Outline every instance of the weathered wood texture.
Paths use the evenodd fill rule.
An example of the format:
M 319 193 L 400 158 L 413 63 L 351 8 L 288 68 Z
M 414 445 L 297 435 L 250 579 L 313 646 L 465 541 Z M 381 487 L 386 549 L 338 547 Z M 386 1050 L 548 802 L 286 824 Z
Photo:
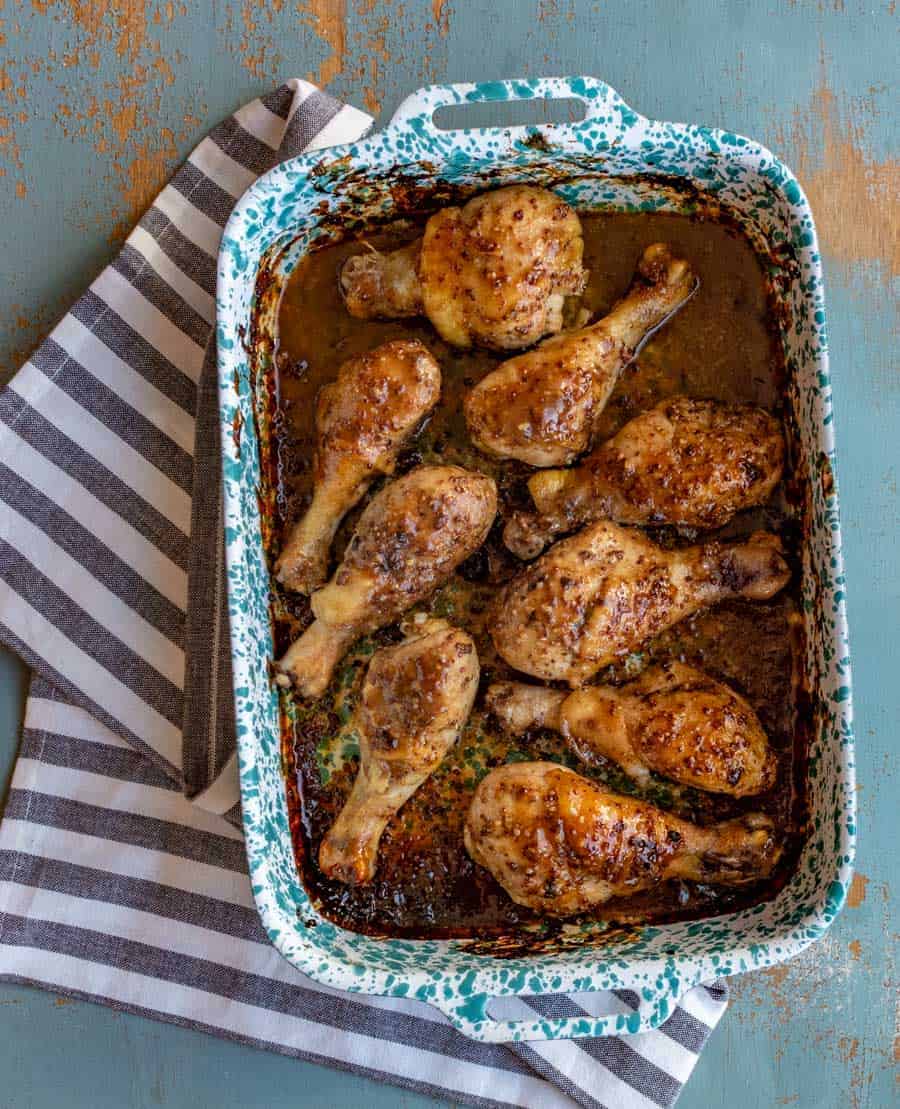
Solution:
M 8 374 L 109 257 L 170 172 L 213 121 L 288 75 L 307 76 L 385 119 L 406 93 L 428 81 L 585 72 L 605 78 L 645 115 L 718 125 L 763 139 L 794 167 L 812 197 L 827 266 L 834 386 L 857 695 L 861 852 L 849 907 L 826 939 L 790 965 L 734 983 L 734 1004 L 681 1101 L 685 1109 L 748 1109 L 769 1105 L 880 1107 L 895 1103 L 897 1054 L 895 953 L 897 905 L 889 883 L 897 878 L 897 722 L 900 712 L 895 639 L 900 620 L 896 443 L 900 437 L 900 390 L 892 345 L 900 253 L 897 206 L 896 21 L 893 3 L 834 0 L 576 2 L 572 0 L 281 0 L 201 3 L 148 0 L 0 0 L 0 374 Z M 69 1104 L 99 1106 L 288 1105 L 425 1105 L 427 1100 L 194 1034 L 16 988 L 0 988 L 0 1105 L 45 1107 L 63 1096 Z M 0 751 L 11 764 L 19 724 L 22 670 L 0 655 Z

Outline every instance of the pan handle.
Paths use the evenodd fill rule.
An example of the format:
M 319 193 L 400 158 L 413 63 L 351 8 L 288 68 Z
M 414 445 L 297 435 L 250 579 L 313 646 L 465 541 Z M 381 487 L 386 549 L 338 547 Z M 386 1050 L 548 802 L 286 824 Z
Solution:
M 585 118 L 577 123 L 555 126 L 553 131 L 590 131 L 596 138 L 611 142 L 633 129 L 641 129 L 648 121 L 634 111 L 608 84 L 594 77 L 564 77 L 566 78 L 512 79 L 477 83 L 464 83 L 426 86 L 408 96 L 397 109 L 388 126 L 410 132 L 419 139 L 432 140 L 449 135 L 447 131 L 435 125 L 433 117 L 437 108 L 477 103 L 541 100 L 579 100 L 585 105 Z M 535 130 L 534 126 L 473 129 L 476 133 L 488 135 L 494 130 L 511 138 L 524 137 Z
M 666 981 L 638 994 L 636 1008 L 611 991 L 602 991 L 593 995 L 584 995 L 580 1014 L 556 1017 L 542 1014 L 539 1003 L 532 1007 L 527 997 L 509 995 L 496 997 L 489 993 L 447 996 L 438 989 L 426 1001 L 442 1011 L 452 1025 L 469 1038 L 482 1042 L 501 1043 L 625 1035 L 651 1031 L 659 1026 L 674 1012 L 679 1000 L 691 983 L 682 984 L 676 990 L 670 982 Z M 501 1015 L 491 1016 L 489 1010 L 493 1002 Z

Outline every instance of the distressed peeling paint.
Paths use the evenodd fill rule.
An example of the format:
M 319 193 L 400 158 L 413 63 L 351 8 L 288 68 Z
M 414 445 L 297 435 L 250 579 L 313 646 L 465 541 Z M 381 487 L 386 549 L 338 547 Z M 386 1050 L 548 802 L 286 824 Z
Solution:
M 857 909 L 865 902 L 869 878 L 857 871 L 854 875 L 848 893 L 846 903 L 848 908 L 853 909 Z
M 818 82 L 806 106 L 797 108 L 789 125 L 775 128 L 774 147 L 789 151 L 788 160 L 806 190 L 816 217 L 822 248 L 850 271 L 861 272 L 866 263 L 874 263 L 883 281 L 900 276 L 900 162 L 894 155 L 879 161 L 868 152 L 871 128 L 877 114 L 875 94 L 855 100 L 836 94 L 830 82 L 827 59 L 823 51 Z
M 117 57 L 135 60 L 145 44 L 147 29 L 146 0 L 48 0 L 36 3 L 32 0 L 33 6 L 42 14 L 58 7 L 70 23 L 83 32 L 74 51 L 67 55 L 69 65 L 79 65 L 82 52 L 92 55 L 100 45 L 111 45 Z
M 284 0 L 272 0 L 267 4 L 259 4 L 251 0 L 242 0 L 240 8 L 241 28 L 237 44 L 237 54 L 244 69 L 259 81 L 275 81 L 284 61 L 279 37 L 275 31 L 275 20 L 284 9 Z
M 440 35 L 444 36 L 448 35 L 450 24 L 451 8 L 448 0 L 432 0 L 432 15 L 435 28 Z
M 346 44 L 346 0 L 307 0 L 299 5 L 300 12 L 305 14 L 306 20 L 313 30 L 329 47 L 330 53 L 318 68 L 309 75 L 311 80 L 320 85 L 327 85 L 342 71 L 345 62 Z
M 407 17 L 406 10 L 403 4 L 395 3 L 389 8 L 378 0 L 358 0 L 358 28 L 354 35 L 357 62 L 353 70 L 353 78 L 362 90 L 363 104 L 374 116 L 380 113 L 383 101 L 385 78 L 392 65 L 391 53 L 388 47 L 388 38 L 393 25 L 402 24 Z

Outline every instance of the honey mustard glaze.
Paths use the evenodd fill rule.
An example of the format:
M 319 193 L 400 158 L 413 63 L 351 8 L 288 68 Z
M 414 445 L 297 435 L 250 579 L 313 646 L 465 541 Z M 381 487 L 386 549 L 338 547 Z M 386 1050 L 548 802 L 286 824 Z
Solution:
M 443 380 L 441 403 L 400 459 L 398 474 L 423 461 L 452 463 L 491 474 L 499 484 L 500 515 L 486 542 L 422 610 L 445 617 L 474 636 L 481 665 L 480 689 L 473 712 L 457 745 L 393 819 L 382 838 L 375 881 L 355 888 L 326 878 L 317 867 L 319 845 L 350 792 L 357 766 L 358 742 L 350 723 L 368 659 L 377 647 L 400 640 L 395 626 L 359 641 L 339 667 L 326 694 L 311 704 L 288 692 L 282 695 L 283 743 L 295 854 L 305 886 L 322 914 L 349 930 L 392 936 L 497 938 L 521 950 L 516 937 L 533 934 L 536 915 L 511 901 L 486 870 L 473 863 L 463 847 L 463 824 L 473 790 L 489 769 L 514 760 L 555 760 L 622 793 L 644 798 L 681 817 L 703 824 L 762 809 L 774 818 L 786 848 L 775 874 L 764 882 L 738 889 L 676 881 L 602 906 L 594 917 L 619 926 L 711 915 L 771 898 L 791 874 L 802 841 L 807 713 L 798 680 L 801 645 L 798 612 L 802 510 L 789 459 L 784 479 L 765 507 L 744 512 L 713 536 L 736 539 L 763 527 L 780 535 L 793 573 L 790 586 L 767 603 L 726 602 L 686 620 L 598 676 L 599 681 L 625 682 L 652 661 L 684 660 L 725 681 L 743 694 L 756 711 L 779 761 L 776 785 L 768 793 L 740 800 L 685 787 L 655 776 L 639 786 L 612 763 L 580 764 L 558 734 L 538 729 L 517 738 L 506 735 L 484 708 L 484 691 L 493 681 L 519 676 L 497 655 L 485 626 L 485 610 L 498 589 L 522 565 L 502 545 L 502 526 L 513 510 L 529 504 L 525 481 L 531 468 L 486 457 L 470 445 L 461 407 L 467 391 L 504 358 L 493 351 L 455 349 L 440 340 L 427 320 L 368 321 L 351 318 L 342 303 L 337 276 L 344 259 L 371 246 L 392 250 L 418 233 L 414 224 L 403 224 L 309 252 L 296 266 L 281 295 L 273 378 L 266 383 L 274 410 L 262 468 L 273 488 L 260 491 L 269 510 L 266 532 L 270 565 L 274 564 L 287 526 L 301 514 L 311 494 L 315 398 L 345 360 L 395 338 L 419 338 L 440 362 Z M 614 434 L 626 421 L 672 394 L 758 404 L 782 416 L 783 365 L 762 262 L 739 230 L 724 221 L 661 213 L 582 215 L 589 285 L 570 311 L 604 315 L 625 291 L 646 245 L 662 240 L 690 262 L 700 280 L 699 292 L 651 339 L 622 376 L 601 418 L 595 442 Z M 282 590 L 273 580 L 271 607 L 279 655 L 311 620 L 308 598 Z M 692 529 L 654 528 L 648 534 L 666 546 L 698 541 Z M 338 559 L 366 500 L 343 522 L 331 555 Z

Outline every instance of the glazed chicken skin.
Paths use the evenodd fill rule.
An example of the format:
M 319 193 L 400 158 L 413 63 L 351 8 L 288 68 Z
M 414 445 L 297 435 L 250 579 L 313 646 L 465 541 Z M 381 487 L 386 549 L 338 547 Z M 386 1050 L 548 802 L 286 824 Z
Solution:
M 425 314 L 444 341 L 464 349 L 475 345 L 501 350 L 521 349 L 562 328 L 564 297 L 581 293 L 588 277 L 582 265 L 583 243 L 579 216 L 558 196 L 549 190 L 518 184 L 477 196 L 461 207 L 445 207 L 428 220 L 423 237 L 387 255 L 375 251 L 350 257 L 341 270 L 341 286 L 348 312 L 358 318 L 392 318 Z
M 670 878 L 738 886 L 768 876 L 780 854 L 770 818 L 758 813 L 702 828 L 673 816 L 648 803 L 621 796 L 551 761 L 507 764 L 489 772 L 476 789 L 464 828 L 465 847 L 474 861 L 487 868 L 513 901 L 545 914 L 561 917 L 589 912 L 614 897 L 628 897 Z
M 603 668 L 696 611 L 731 597 L 765 601 L 784 587 L 790 577 L 777 537 L 761 531 L 738 543 L 711 542 L 675 550 L 664 550 L 636 530 L 601 521 L 558 543 L 514 577 L 498 595 L 492 611 L 491 635 L 498 652 L 513 668 L 545 680 L 562 680 L 577 688 Z
M 349 725 L 359 734 L 360 766 L 349 798 L 319 847 L 319 865 L 327 876 L 352 885 L 371 883 L 375 875 L 380 838 L 391 819 L 436 768 L 456 742 L 468 718 L 478 686 L 479 666 L 475 645 L 470 636 L 438 619 L 413 626 L 403 643 L 376 651 L 370 662 L 362 690 L 361 700 Z
M 651 771 L 684 785 L 741 798 L 770 790 L 776 775 L 776 758 L 753 708 L 733 690 L 691 666 L 675 661 L 649 667 L 634 681 L 620 687 L 594 685 L 571 693 L 517 682 L 498 682 L 488 689 L 486 703 L 508 732 L 516 735 L 540 726 L 562 733 L 572 751 L 587 765 L 597 765 L 607 758 L 620 766 L 632 779 L 645 784 Z
M 315 620 L 277 663 L 282 684 L 292 684 L 304 697 L 318 697 L 325 691 L 337 662 L 356 639 L 392 622 L 444 583 L 458 566 L 484 542 L 496 514 L 498 496 L 492 478 L 454 466 L 423 465 L 388 484 L 374 496 L 361 515 L 340 565 L 329 582 L 310 597 Z
M 469 393 L 464 404 L 469 435 L 477 447 L 489 454 L 541 467 L 566 465 L 589 448 L 596 422 L 625 367 L 633 360 L 642 341 L 665 322 L 693 293 L 698 285 L 687 261 L 675 257 L 666 245 L 658 242 L 644 250 L 631 288 L 606 317 L 589 326 L 549 338 L 532 351 L 507 360 L 483 378 Z
M 784 462 L 784 444 L 779 422 L 765 410 L 750 404 L 734 405 L 676 395 L 634 418 L 574 468 L 545 470 L 532 476 L 527 484 L 537 511 L 515 513 L 504 530 L 505 545 L 522 559 L 535 558 L 555 535 L 572 531 L 582 525 L 602 518 L 629 525 L 664 524 L 710 529 L 724 526 L 737 512 L 765 502 L 781 478 Z
M 440 399 L 441 369 L 428 351 L 419 341 L 398 340 L 388 342 L 361 356 L 349 360 L 340 367 L 336 379 L 320 390 L 316 411 L 317 446 L 314 460 L 312 501 L 303 517 L 293 526 L 276 566 L 276 577 L 285 587 L 306 594 L 326 582 L 330 547 L 336 531 L 345 514 L 361 499 L 376 476 L 393 473 L 398 454 Z

